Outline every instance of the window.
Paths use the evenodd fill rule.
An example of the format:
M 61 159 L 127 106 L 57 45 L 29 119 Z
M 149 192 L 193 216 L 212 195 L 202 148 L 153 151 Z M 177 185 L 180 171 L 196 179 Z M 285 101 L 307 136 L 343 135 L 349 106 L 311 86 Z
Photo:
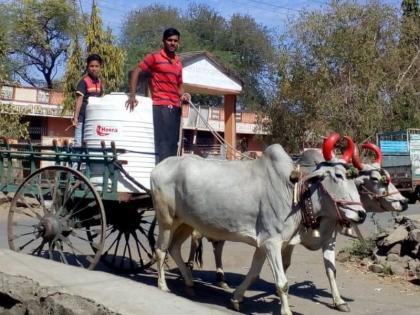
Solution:
M 37 99 L 38 102 L 41 103 L 49 103 L 49 91 L 42 90 L 38 90 Z
M 220 109 L 218 108 L 211 108 L 211 114 L 210 119 L 213 120 L 220 120 Z
M 13 98 L 13 87 L 11 86 L 2 86 L 0 92 L 0 99 L 7 100 L 12 100 Z
M 237 122 L 241 122 L 242 118 L 242 113 L 241 112 L 237 113 L 239 112 L 235 113 L 235 121 Z

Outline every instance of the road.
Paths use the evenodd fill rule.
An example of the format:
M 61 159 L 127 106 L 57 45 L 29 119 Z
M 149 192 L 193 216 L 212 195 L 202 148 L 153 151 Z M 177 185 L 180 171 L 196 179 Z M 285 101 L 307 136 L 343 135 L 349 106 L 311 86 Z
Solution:
M 384 315 L 402 313 L 406 315 L 418 314 L 420 306 L 420 286 L 400 279 L 379 276 L 374 274 L 365 272 L 350 264 L 339 264 L 337 266 L 337 282 L 342 296 L 349 304 L 353 314 L 379 314 Z M 292 264 L 287 274 L 290 287 L 290 303 L 294 314 L 339 314 L 331 306 L 331 298 L 329 285 L 325 274 L 320 251 L 311 252 L 301 247 L 297 247 L 294 254 Z M 174 269 L 168 274 L 168 286 L 174 294 L 193 300 L 198 303 L 209 305 L 213 308 L 228 312 L 230 299 L 232 290 L 224 290 L 214 286 L 214 263 L 210 244 L 205 242 L 204 254 L 205 264 L 203 269 L 193 272 L 196 279 L 195 295 L 191 297 L 185 292 L 183 284 Z M 279 299 L 274 295 L 275 289 L 271 272 L 266 264 L 263 268 L 260 279 L 256 281 L 247 293 L 241 311 L 246 314 L 279 314 Z M 243 279 L 250 265 L 253 249 L 247 245 L 235 243 L 227 243 L 224 250 L 224 266 L 228 283 L 233 287 L 237 286 Z M 140 274 L 125 276 L 131 279 L 148 285 L 156 286 L 156 274 L 153 269 L 148 272 Z M 6 229 L 7 210 L 4 205 L 0 210 L 0 248 L 7 248 Z M 387 213 L 374 216 L 382 228 L 392 227 L 392 215 Z M 362 233 L 366 236 L 373 233 L 375 228 L 370 217 L 361 227 Z M 351 239 L 339 236 L 337 247 L 342 248 L 351 244 Z M 411 205 L 405 213 L 409 214 L 420 213 L 420 204 Z M 183 246 L 186 252 L 188 246 Z M 173 267 L 171 261 L 169 265 Z

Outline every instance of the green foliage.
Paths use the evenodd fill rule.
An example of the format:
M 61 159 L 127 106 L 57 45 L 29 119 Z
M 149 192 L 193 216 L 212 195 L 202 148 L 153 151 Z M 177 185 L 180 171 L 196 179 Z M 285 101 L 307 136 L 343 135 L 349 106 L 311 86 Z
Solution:
M 11 41 L 10 36 L 11 30 L 9 12 L 8 6 L 4 3 L 0 3 L 0 82 L 6 81 L 10 79 L 11 73 L 11 62 L 8 56 L 9 52 L 10 54 L 11 44 L 10 46 Z
M 77 36 L 72 43 L 71 51 L 70 56 L 67 62 L 67 66 L 66 71 L 64 78 L 64 87 L 63 92 L 64 96 L 63 107 L 63 111 L 74 110 L 76 93 L 75 93 L 79 80 L 80 80 L 85 67 L 82 56 L 82 50 Z
M 272 43 L 272 36 L 268 29 L 256 23 L 254 19 L 248 16 L 239 14 L 233 15 L 230 19 L 226 19 L 217 12 L 206 5 L 200 5 L 192 4 L 186 12 L 181 12 L 176 8 L 157 5 L 145 7 L 131 13 L 125 22 L 122 29 L 122 46 L 126 49 L 128 57 L 126 65 L 127 70 L 132 69 L 147 53 L 158 50 L 161 46 L 163 31 L 169 27 L 176 27 L 181 32 L 181 41 L 180 52 L 206 50 L 216 56 L 221 63 L 236 71 L 238 75 L 244 82 L 244 94 L 239 98 L 239 103 L 245 107 L 256 107 L 266 104 L 271 94 L 267 93 L 273 86 L 275 72 L 275 48 Z M 211 104 L 219 102 L 210 97 Z M 199 99 L 205 102 L 205 97 Z
M 43 86 L 49 88 L 53 88 L 53 79 L 60 64 L 64 62 L 67 50 L 70 43 L 70 34 L 76 32 L 71 22 L 75 19 L 73 16 L 75 12 L 71 0 L 18 0 L 13 3 L 13 40 L 12 44 L 13 54 L 13 59 L 15 62 L 14 73 L 24 81 L 30 85 L 38 87 Z M 43 79 L 39 80 L 39 72 Z
M 351 245 L 348 247 L 344 249 L 344 251 L 349 253 L 351 256 L 355 256 L 360 258 L 364 258 L 371 257 L 376 246 L 374 238 L 366 238 L 364 243 L 358 239 L 353 241 Z
M 19 111 L 14 107 L 10 104 L 0 104 L 0 137 L 4 137 L 8 138 L 17 139 L 28 138 L 29 134 L 28 130 L 29 122 L 23 123 L 22 124 L 21 119 L 24 113 Z
M 94 1 L 93 3 L 89 26 L 88 24 L 86 39 L 87 55 L 94 53 L 99 54 L 103 60 L 103 65 L 101 73 L 101 79 L 104 85 L 104 88 L 106 92 L 118 90 L 124 78 L 124 72 L 125 52 L 114 44 L 114 39 L 110 30 L 105 31 L 103 30 L 102 21 L 100 17 L 99 10 Z
M 373 140 L 377 131 L 402 128 L 407 126 L 418 127 L 420 123 L 420 105 L 418 95 L 418 61 L 416 53 L 407 51 L 407 45 L 401 45 L 401 20 L 396 9 L 376 1 L 370 1 L 366 4 L 361 4 L 351 1 L 334 1 L 322 11 L 303 12 L 291 25 L 280 48 L 278 94 L 268 113 L 272 120 L 267 124 L 272 136 L 271 141 L 283 144 L 292 152 L 300 151 L 301 146 L 319 146 L 323 136 L 334 130 L 353 136 L 358 141 Z

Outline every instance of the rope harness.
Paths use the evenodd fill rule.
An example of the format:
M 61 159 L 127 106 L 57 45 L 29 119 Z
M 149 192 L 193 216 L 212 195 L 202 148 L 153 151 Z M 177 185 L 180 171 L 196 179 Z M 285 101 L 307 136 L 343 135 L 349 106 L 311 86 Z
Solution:
M 298 190 L 297 195 L 300 197 L 297 204 L 301 210 L 303 222 L 306 228 L 310 228 L 314 230 L 318 228 L 320 224 L 320 220 L 315 217 L 314 210 L 311 196 L 316 189 L 312 188 L 320 185 L 321 191 L 328 195 L 333 202 L 339 223 L 343 226 L 348 227 L 350 226 L 350 222 L 344 218 L 341 212 L 339 207 L 353 205 L 362 205 L 362 203 L 360 202 L 338 199 L 335 198 L 327 191 L 322 183 L 322 180 L 319 180 L 312 185 L 309 184 L 309 180 L 303 178 L 302 174 L 294 188 Z M 347 207 L 351 211 L 357 212 L 357 210 Z
M 382 198 L 386 198 L 393 195 L 398 194 L 400 194 L 398 190 L 392 191 L 394 192 L 389 192 L 389 184 L 391 180 L 390 176 L 381 168 L 379 169 L 374 169 L 365 171 L 361 171 L 360 174 L 363 175 L 371 176 L 372 172 L 377 171 L 380 173 L 381 177 L 381 182 L 385 185 L 386 193 L 382 194 L 378 194 L 370 190 L 363 184 L 360 185 L 360 186 L 362 190 L 360 193 L 361 195 L 365 195 L 369 196 L 372 200 L 380 201 Z M 387 211 L 379 201 L 378 203 L 380 207 L 382 210 Z M 395 201 L 399 201 L 396 198 Z

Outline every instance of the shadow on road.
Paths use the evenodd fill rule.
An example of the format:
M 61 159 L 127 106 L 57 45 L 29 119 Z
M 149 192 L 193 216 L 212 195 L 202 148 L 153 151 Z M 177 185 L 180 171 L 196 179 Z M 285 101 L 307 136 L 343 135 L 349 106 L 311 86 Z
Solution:
M 193 293 L 186 290 L 184 283 L 178 272 L 177 268 L 166 270 L 166 278 L 168 286 L 172 293 L 176 295 L 199 303 L 215 305 L 225 308 L 231 308 L 230 300 L 234 290 L 244 279 L 246 275 L 235 273 L 226 273 L 225 278 L 231 289 L 225 290 L 215 285 L 216 279 L 214 271 L 196 270 L 193 271 L 195 282 Z M 276 315 L 281 313 L 279 306 L 280 300 L 275 294 L 276 289 L 274 283 L 266 281 L 262 279 L 257 279 L 247 292 L 241 307 L 241 313 L 248 314 L 264 314 L 271 313 Z M 333 308 L 332 302 L 326 304 L 325 298 L 332 300 L 330 292 L 325 288 L 317 288 L 312 281 L 304 281 L 290 285 L 289 292 L 290 295 L 306 299 L 324 305 L 329 308 Z M 136 274 L 124 274 L 120 276 L 148 285 L 155 287 L 157 286 L 157 273 L 155 269 L 152 268 Z M 346 297 L 341 297 L 347 302 L 352 302 L 353 300 Z M 101 271 L 112 272 L 104 267 Z M 293 309 L 293 297 L 290 302 Z M 299 313 L 294 312 L 295 315 L 304 315 Z M 98 266 L 100 271 L 102 267 Z

